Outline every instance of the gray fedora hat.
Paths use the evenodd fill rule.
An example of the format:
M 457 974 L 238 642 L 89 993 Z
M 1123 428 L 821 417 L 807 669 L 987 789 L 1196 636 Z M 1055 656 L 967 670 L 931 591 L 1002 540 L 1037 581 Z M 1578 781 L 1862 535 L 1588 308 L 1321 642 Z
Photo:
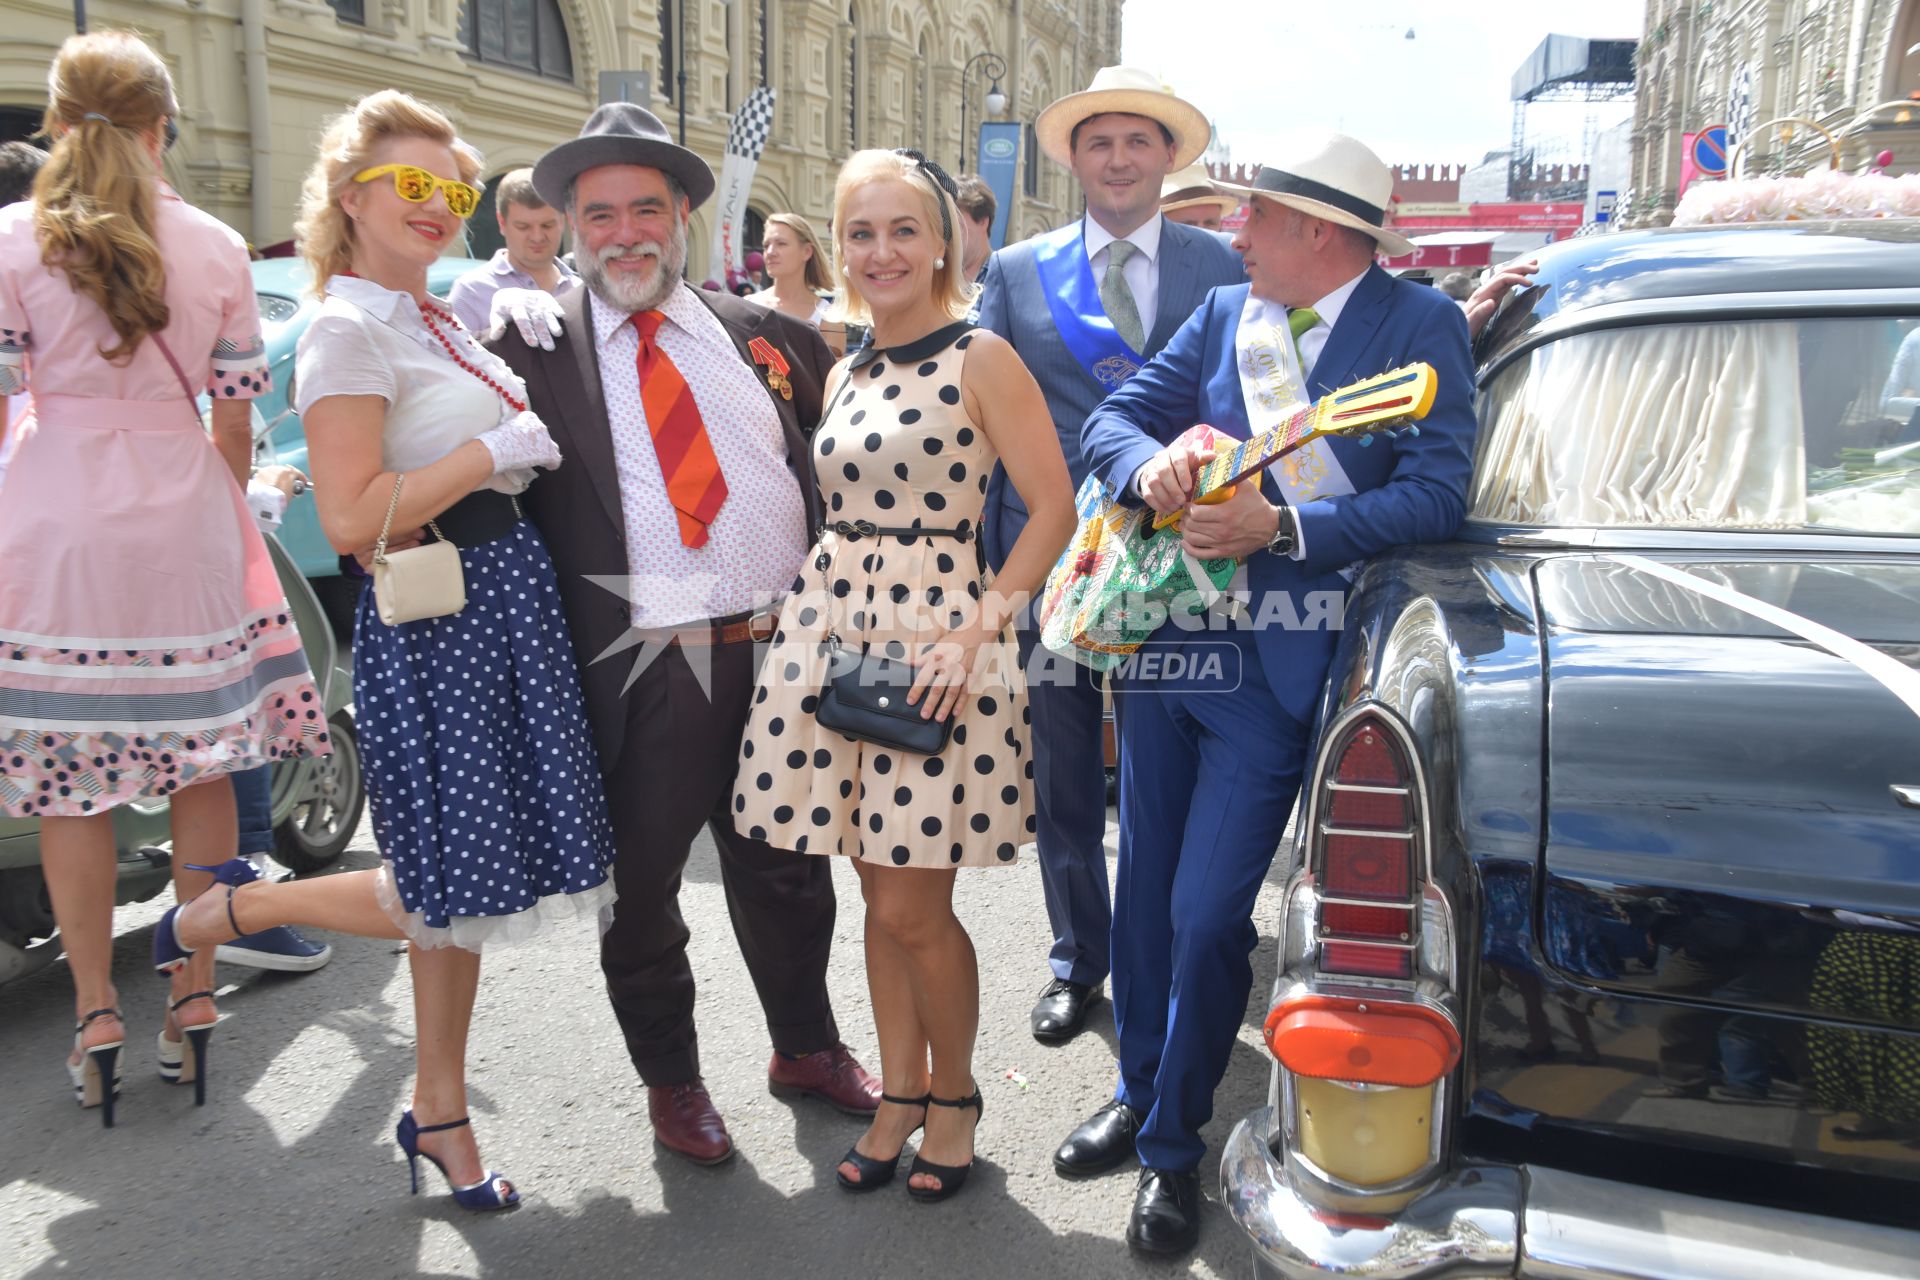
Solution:
M 556 209 L 564 206 L 567 187 L 585 170 L 610 165 L 635 165 L 658 169 L 672 176 L 685 189 L 691 208 L 697 208 L 712 195 L 717 182 L 711 169 L 696 153 L 674 144 L 665 125 L 654 114 L 635 104 L 615 101 L 595 108 L 577 138 L 558 144 L 546 152 L 534 166 L 532 183 L 541 198 Z

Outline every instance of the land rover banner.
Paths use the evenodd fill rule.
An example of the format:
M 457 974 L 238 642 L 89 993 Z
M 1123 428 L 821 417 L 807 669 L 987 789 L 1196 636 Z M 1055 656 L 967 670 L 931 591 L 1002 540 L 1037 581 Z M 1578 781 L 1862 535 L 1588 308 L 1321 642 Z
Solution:
M 996 202 L 996 209 L 990 233 L 991 246 L 996 250 L 1004 246 L 1008 218 L 1013 201 L 1019 156 L 1019 144 L 1022 127 L 1019 122 L 984 122 L 980 127 L 978 143 L 978 174 L 991 188 Z

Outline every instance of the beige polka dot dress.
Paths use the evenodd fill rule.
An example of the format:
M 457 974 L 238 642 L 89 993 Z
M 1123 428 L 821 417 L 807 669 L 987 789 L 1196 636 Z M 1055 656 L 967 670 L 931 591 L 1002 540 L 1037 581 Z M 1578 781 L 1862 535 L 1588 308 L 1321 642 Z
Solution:
M 810 854 L 841 854 L 887 865 L 933 868 L 1009 865 L 1034 831 L 1029 717 L 1014 644 L 1005 634 L 986 651 L 943 753 L 929 757 L 853 740 L 820 725 L 812 715 L 827 673 L 828 626 L 848 645 L 899 660 L 975 608 L 982 592 L 977 540 L 987 482 L 998 455 L 964 409 L 959 386 L 971 331 L 957 323 L 910 345 L 864 353 L 836 394 L 814 439 L 814 463 L 830 526 L 808 555 L 764 665 L 742 748 L 735 804 L 737 827 L 774 845 Z M 968 541 L 947 536 L 871 537 L 834 529 L 857 521 L 885 528 L 966 529 Z

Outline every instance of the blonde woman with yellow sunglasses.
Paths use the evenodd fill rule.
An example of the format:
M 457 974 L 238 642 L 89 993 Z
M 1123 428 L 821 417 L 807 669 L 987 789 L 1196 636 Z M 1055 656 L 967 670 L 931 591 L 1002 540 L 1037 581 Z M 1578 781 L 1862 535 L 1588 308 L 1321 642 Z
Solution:
M 439 1166 L 462 1208 L 496 1211 L 519 1203 L 513 1184 L 483 1164 L 467 1113 L 465 1054 L 483 947 L 527 939 L 558 918 L 594 915 L 612 900 L 612 833 L 553 567 L 539 533 L 522 517 L 516 496 L 561 458 L 542 421 L 527 410 L 525 385 L 426 291 L 427 269 L 460 236 L 481 161 L 440 111 L 397 90 L 371 94 L 328 128 L 304 188 L 296 236 L 323 305 L 299 343 L 295 399 L 307 436 L 320 520 L 332 544 L 344 553 L 372 546 L 389 522 L 398 546 L 432 535 L 457 547 L 466 602 L 457 612 L 392 624 L 382 621 L 373 589 L 363 588 L 355 625 L 355 706 L 381 868 L 282 885 L 258 882 L 229 862 L 216 891 L 162 922 L 154 944 L 191 952 L 286 923 L 409 941 L 418 1062 L 413 1096 L 395 1134 L 404 1155 Z

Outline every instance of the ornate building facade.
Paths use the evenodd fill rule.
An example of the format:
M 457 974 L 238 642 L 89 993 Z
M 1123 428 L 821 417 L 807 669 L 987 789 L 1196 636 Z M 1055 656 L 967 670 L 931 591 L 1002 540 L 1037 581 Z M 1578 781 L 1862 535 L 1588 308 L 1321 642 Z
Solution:
M 837 167 L 855 147 L 913 146 L 958 171 L 964 108 L 968 133 L 984 118 L 993 54 L 1005 63 L 1006 118 L 1030 122 L 1054 96 L 1085 84 L 1098 67 L 1118 61 L 1122 0 L 90 0 L 89 26 L 134 28 L 150 39 L 172 68 L 181 101 L 180 141 L 167 156 L 168 177 L 182 194 L 264 247 L 289 238 L 300 186 L 322 123 L 360 95 L 384 87 L 402 87 L 444 107 L 485 158 L 490 181 L 574 134 L 601 96 L 602 81 L 646 73 L 652 109 L 675 130 L 718 171 L 732 115 L 751 88 L 765 82 L 776 90 L 774 122 L 750 195 L 752 215 L 792 209 L 825 229 Z M 36 127 L 45 102 L 45 69 L 74 20 L 70 0 L 5 0 L 10 38 L 0 50 L 0 138 L 24 137 Z M 1070 174 L 1037 155 L 1027 155 L 1009 226 L 1010 239 L 1051 227 L 1079 208 Z M 697 213 L 689 261 L 695 274 L 706 264 L 710 223 Z M 493 244 L 489 218 L 475 218 L 475 248 Z
M 1843 167 L 1859 171 L 1883 151 L 1892 151 L 1891 173 L 1920 170 L 1920 101 L 1910 110 L 1890 109 L 1863 119 L 1870 108 L 1920 92 L 1920 42 L 1920 0 L 1649 0 L 1644 35 L 1636 56 L 1637 90 L 1632 146 L 1631 206 L 1621 221 L 1628 226 L 1662 225 L 1671 219 L 1678 195 L 1683 135 L 1717 124 L 1727 125 L 1731 146 L 1766 122 L 1782 117 L 1805 117 L 1837 135 Z M 1798 124 L 1784 137 L 1775 129 L 1750 143 L 1753 173 L 1776 162 L 1793 173 L 1828 163 L 1831 150 L 1820 130 Z

